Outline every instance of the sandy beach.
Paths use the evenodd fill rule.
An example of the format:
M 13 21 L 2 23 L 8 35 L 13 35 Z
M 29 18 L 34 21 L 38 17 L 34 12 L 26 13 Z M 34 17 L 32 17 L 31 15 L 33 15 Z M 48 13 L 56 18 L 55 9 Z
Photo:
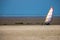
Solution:
M 0 40 L 60 40 L 60 25 L 3 25 L 1 26 L 0 27 Z

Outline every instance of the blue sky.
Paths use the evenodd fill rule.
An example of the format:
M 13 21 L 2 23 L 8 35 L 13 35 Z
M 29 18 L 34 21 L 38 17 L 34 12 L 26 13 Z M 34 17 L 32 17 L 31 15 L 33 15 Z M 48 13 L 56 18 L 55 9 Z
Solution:
M 0 0 L 0 16 L 46 16 L 51 6 L 53 6 L 54 10 L 53 14 L 56 16 L 60 16 L 60 0 Z

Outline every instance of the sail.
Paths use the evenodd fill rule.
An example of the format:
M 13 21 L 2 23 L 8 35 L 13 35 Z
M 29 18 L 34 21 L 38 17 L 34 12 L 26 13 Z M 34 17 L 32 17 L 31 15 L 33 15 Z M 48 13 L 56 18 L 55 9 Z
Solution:
M 45 22 L 46 23 L 47 23 L 51 22 L 53 14 L 53 7 L 51 7 L 46 17 Z

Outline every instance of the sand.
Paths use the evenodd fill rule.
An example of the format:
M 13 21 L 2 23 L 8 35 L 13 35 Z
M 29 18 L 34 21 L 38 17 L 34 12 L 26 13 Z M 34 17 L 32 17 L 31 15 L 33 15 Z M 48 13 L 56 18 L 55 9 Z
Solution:
M 0 40 L 60 40 L 60 25 L 3 25 L 1 26 L 0 27 Z

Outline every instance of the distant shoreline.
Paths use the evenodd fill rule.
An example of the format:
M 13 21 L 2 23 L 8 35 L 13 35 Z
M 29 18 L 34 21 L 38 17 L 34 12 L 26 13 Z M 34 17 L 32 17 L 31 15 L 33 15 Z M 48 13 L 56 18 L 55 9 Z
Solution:
M 40 16 L 36 17 L 37 16 L 33 17 L 0 17 L 0 25 L 22 25 L 20 24 L 25 25 L 42 25 L 44 23 L 46 15 L 45 17 Z M 60 16 L 57 16 L 53 17 L 51 24 L 52 25 L 60 25 Z
M 30 17 L 28 18 L 33 17 L 35 18 L 36 17 L 38 18 L 41 17 L 45 18 L 46 16 L 0 16 L 0 18 L 9 18 L 7 17 L 12 18 L 10 17 L 14 18 L 12 17 L 19 17 L 17 18 L 21 17 L 23 18 L 26 17 Z M 52 16 L 55 18 L 56 17 L 60 17 L 60 16 Z

